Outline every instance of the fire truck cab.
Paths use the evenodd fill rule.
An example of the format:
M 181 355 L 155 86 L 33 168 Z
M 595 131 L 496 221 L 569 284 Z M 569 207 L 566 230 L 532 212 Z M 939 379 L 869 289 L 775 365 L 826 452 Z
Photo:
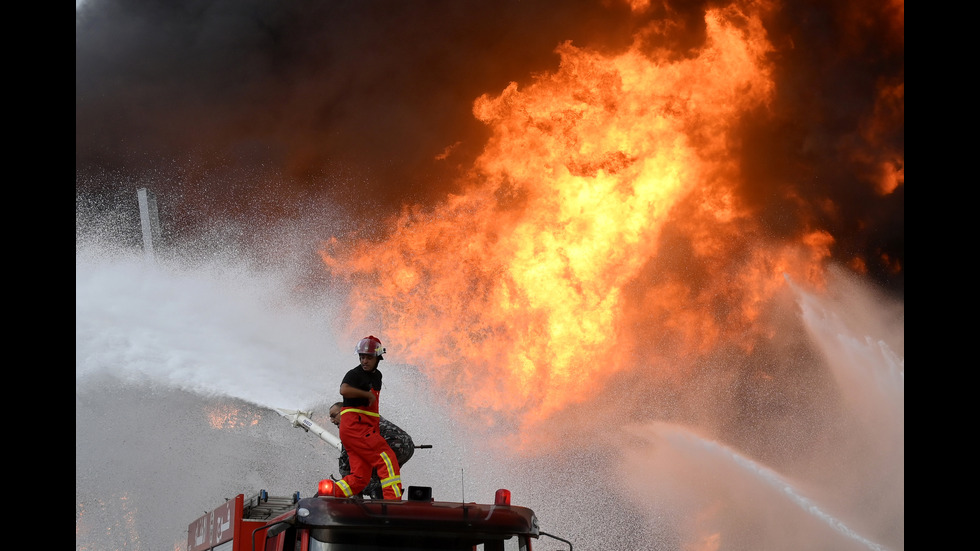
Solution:
M 264 489 L 248 499 L 242 493 L 188 525 L 187 551 L 532 551 L 532 541 L 544 535 L 562 541 L 572 550 L 571 542 L 540 531 L 535 513 L 529 508 L 511 505 L 509 490 L 497 490 L 492 504 L 434 501 L 429 487 L 410 486 L 403 500 L 378 500 L 321 496 L 300 499 L 299 491 L 288 497 L 270 497 Z

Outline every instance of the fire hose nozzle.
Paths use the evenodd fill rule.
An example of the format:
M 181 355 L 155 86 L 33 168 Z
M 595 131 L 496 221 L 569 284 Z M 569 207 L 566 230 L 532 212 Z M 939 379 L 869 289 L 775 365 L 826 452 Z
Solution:
M 292 410 L 276 409 L 277 412 L 291 422 L 292 426 L 301 428 L 308 434 L 312 428 L 314 433 L 323 440 L 337 449 L 342 450 L 342 444 L 339 438 L 330 433 L 324 428 L 312 421 L 312 412 L 305 412 Z

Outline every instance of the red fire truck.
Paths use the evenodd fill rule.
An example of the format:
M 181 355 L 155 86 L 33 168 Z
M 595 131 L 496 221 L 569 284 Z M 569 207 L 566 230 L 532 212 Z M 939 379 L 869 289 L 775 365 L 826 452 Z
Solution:
M 511 491 L 498 489 L 491 504 L 434 501 L 430 487 L 409 486 L 402 500 L 338 498 L 323 490 L 323 485 L 333 483 L 328 479 L 320 482 L 316 496 L 301 499 L 299 491 L 285 497 L 271 497 L 264 489 L 249 497 L 241 493 L 188 525 L 187 551 L 532 551 L 532 541 L 544 536 L 560 541 L 571 551 L 571 541 L 540 531 L 536 515 L 531 509 L 511 504 Z M 315 434 L 325 441 L 340 448 L 340 440 L 312 421 L 310 413 L 287 410 L 277 410 L 295 426 Z
M 529 508 L 511 505 L 509 490 L 497 490 L 493 504 L 434 501 L 429 487 L 410 486 L 404 500 L 378 500 L 321 496 L 301 498 L 298 492 L 289 497 L 271 497 L 264 489 L 247 499 L 242 493 L 188 525 L 187 551 L 475 551 L 532 551 L 532 540 L 545 536 L 561 541 L 571 550 L 573 545 L 568 541 L 541 531 L 535 513 Z

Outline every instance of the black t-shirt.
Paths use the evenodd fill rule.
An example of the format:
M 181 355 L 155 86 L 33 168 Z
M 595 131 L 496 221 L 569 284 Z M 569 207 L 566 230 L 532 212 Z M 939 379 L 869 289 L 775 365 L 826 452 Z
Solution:
M 380 392 L 382 385 L 382 374 L 377 368 L 370 372 L 366 371 L 359 365 L 347 372 L 342 382 L 359 389 L 367 391 L 373 389 Z M 350 398 L 344 397 L 343 402 L 343 407 L 360 407 L 367 406 L 370 402 L 365 398 Z

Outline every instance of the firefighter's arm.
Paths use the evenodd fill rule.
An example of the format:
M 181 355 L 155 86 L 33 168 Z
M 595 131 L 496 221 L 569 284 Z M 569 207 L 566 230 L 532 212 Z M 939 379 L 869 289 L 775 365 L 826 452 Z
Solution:
M 373 403 L 376 399 L 375 394 L 369 391 L 359 389 L 346 383 L 342 383 L 340 387 L 340 394 L 346 398 L 358 398 L 367 399 L 369 404 Z

